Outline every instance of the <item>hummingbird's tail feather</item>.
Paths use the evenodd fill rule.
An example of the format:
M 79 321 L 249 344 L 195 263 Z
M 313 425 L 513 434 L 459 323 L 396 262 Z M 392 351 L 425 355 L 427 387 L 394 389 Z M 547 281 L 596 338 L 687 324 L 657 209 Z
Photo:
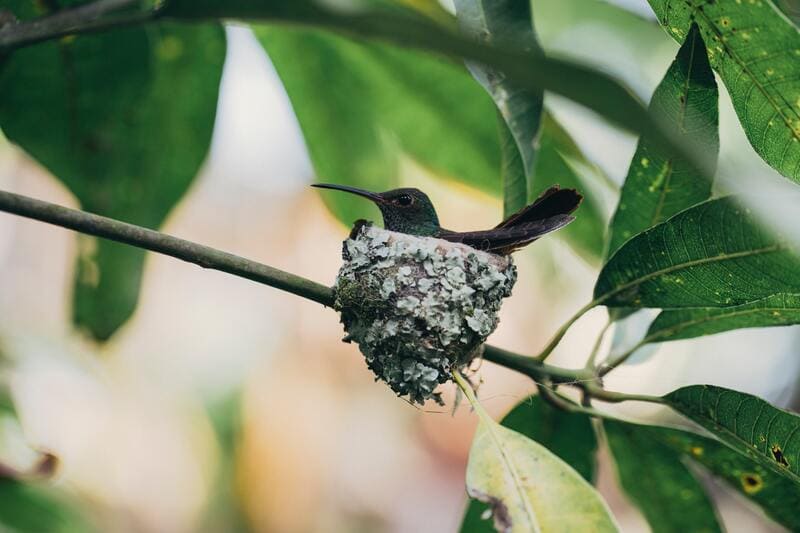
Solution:
M 441 231 L 438 237 L 452 242 L 459 242 L 477 249 L 501 255 L 505 255 L 529 244 L 545 234 L 557 230 L 573 221 L 574 217 L 568 214 L 557 214 L 546 219 L 529 221 L 516 224 L 509 227 L 500 227 L 488 230 L 468 232 L 454 232 L 446 230 Z
M 521 209 L 499 224 L 495 229 L 515 227 L 526 223 L 546 220 L 559 215 L 568 215 L 575 211 L 584 197 L 574 189 L 561 189 L 557 184 L 545 191 L 531 204 Z

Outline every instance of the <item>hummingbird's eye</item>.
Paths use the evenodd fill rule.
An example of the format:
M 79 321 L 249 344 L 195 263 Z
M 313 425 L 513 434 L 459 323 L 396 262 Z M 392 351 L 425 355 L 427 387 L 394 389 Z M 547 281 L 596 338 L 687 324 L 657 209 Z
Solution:
M 404 194 L 403 194 L 398 197 L 396 201 L 398 205 L 405 206 L 409 206 L 413 203 L 413 199 L 410 195 Z

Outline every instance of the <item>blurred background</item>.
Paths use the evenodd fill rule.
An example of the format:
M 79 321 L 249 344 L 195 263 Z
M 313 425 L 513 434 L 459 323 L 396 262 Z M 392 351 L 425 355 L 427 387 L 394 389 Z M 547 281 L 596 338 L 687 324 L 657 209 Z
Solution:
M 40 488 L 64 508 L 66 531 L 456 532 L 465 507 L 464 470 L 476 419 L 467 408 L 413 407 L 371 377 L 356 346 L 340 342 L 343 332 L 334 311 L 273 289 L 151 253 L 146 258 L 139 301 L 133 316 L 107 342 L 98 343 L 72 325 L 74 258 L 93 242 L 60 228 L 0 214 L 0 358 L 17 415 L 0 417 L 0 459 L 25 469 L 42 449 L 53 452 L 62 462 L 53 480 Z M 271 62 L 249 28 L 227 26 L 228 47 L 211 150 L 197 178 L 167 218 L 162 231 L 237 254 L 331 285 L 339 268 L 341 242 L 349 232 L 308 185 L 316 180 L 297 120 Z M 712 383 L 756 394 L 782 406 L 792 401 L 800 364 L 797 328 L 745 330 L 658 345 L 608 377 L 609 389 L 660 395 L 684 384 Z M 533 3 L 540 40 L 549 54 L 579 59 L 621 78 L 646 102 L 679 48 L 660 28 L 645 1 L 604 2 L 543 0 Z M 536 353 L 559 325 L 590 298 L 598 265 L 553 236 L 515 254 L 520 276 L 490 342 L 523 353 Z M 427 170 L 408 157 L 401 157 L 399 183 L 427 191 L 438 208 L 444 227 L 462 230 L 496 225 L 502 214 L 500 199 Z M 548 95 L 545 103 L 601 172 L 618 185 L 624 180 L 637 138 L 611 127 L 586 110 Z M 734 190 L 741 177 L 779 184 L 782 179 L 761 161 L 747 142 L 720 83 L 720 190 Z M 0 188 L 77 208 L 77 199 L 45 169 L 7 141 L 0 141 Z M 499 417 L 535 389 L 529 379 L 486 362 L 479 369 L 481 402 Z M 555 365 L 582 366 L 606 314 L 597 308 L 575 326 L 552 358 Z M 728 531 L 780 531 L 737 497 L 719 488 L 716 493 Z M 625 531 L 647 531 L 646 523 L 617 490 L 609 464 L 601 462 L 600 485 Z M 621 346 L 642 334 L 648 323 L 636 314 L 617 328 L 612 341 Z M 607 219 L 617 202 L 612 186 L 590 190 Z M 658 410 L 632 407 L 623 414 L 636 419 L 660 417 Z

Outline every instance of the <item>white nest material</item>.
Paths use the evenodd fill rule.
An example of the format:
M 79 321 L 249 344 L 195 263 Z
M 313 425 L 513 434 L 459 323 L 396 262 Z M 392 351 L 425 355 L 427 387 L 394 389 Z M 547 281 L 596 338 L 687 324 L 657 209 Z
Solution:
M 357 225 L 343 246 L 343 263 L 335 283 L 336 305 L 347 333 L 346 342 L 355 341 L 364 355 L 370 369 L 400 396 L 408 396 L 411 401 L 421 403 L 430 398 L 442 403 L 436 386 L 451 379 L 451 369 L 465 367 L 477 354 L 480 346 L 498 324 L 497 313 L 504 297 L 509 296 L 516 279 L 516 269 L 510 256 L 500 256 L 480 251 L 465 245 L 429 237 L 418 237 L 385 230 L 363 223 Z

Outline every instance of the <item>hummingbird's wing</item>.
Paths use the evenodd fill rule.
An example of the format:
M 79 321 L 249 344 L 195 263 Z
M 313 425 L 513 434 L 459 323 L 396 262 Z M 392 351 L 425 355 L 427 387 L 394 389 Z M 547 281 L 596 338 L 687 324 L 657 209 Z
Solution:
M 546 190 L 531 204 L 521 209 L 499 224 L 496 228 L 508 228 L 530 222 L 546 220 L 557 215 L 568 215 L 575 211 L 584 197 L 574 189 L 562 189 L 557 185 Z
M 510 253 L 517 249 L 525 246 L 545 234 L 556 230 L 572 222 L 575 218 L 567 214 L 559 214 L 545 219 L 519 223 L 509 227 L 499 227 L 487 230 L 468 232 L 455 232 L 443 229 L 437 237 L 448 241 L 461 243 L 477 249 L 502 255 Z

